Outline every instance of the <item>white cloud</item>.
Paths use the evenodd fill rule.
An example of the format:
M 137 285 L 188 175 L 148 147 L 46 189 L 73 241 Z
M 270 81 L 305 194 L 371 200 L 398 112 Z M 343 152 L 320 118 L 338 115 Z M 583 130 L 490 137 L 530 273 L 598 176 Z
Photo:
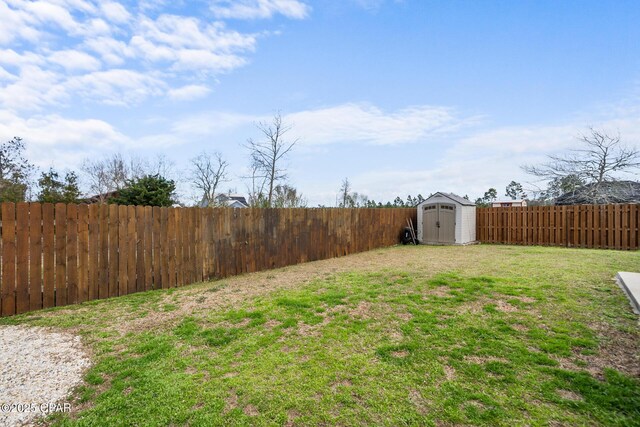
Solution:
M 368 104 L 349 103 L 321 109 L 301 111 L 284 115 L 284 122 L 292 126 L 291 137 L 300 136 L 304 146 L 353 143 L 380 145 L 422 142 L 445 135 L 450 135 L 464 128 L 477 124 L 479 119 L 475 117 L 463 118 L 457 116 L 453 109 L 433 106 L 416 106 L 404 108 L 390 113 Z M 172 132 L 188 134 L 213 135 L 235 128 L 250 126 L 258 122 L 269 122 L 272 117 L 268 115 L 250 115 L 216 111 L 209 111 L 178 120 L 172 127 Z
M 138 33 L 142 36 L 155 43 L 177 48 L 203 49 L 228 52 L 237 49 L 253 49 L 255 42 L 255 36 L 241 34 L 235 31 L 227 30 L 223 23 L 217 22 L 204 25 L 198 18 L 172 15 L 162 15 L 155 20 L 147 19 L 140 20 Z
M 115 2 L 105 2 L 100 4 L 100 7 L 104 15 L 108 20 L 117 24 L 121 24 L 126 23 L 131 19 L 131 15 L 122 4 Z
M 222 72 L 231 70 L 246 64 L 245 58 L 239 57 L 239 53 L 255 50 L 256 36 L 227 30 L 222 23 L 215 23 L 204 25 L 196 18 L 171 15 L 162 15 L 155 20 L 145 19 L 140 20 L 138 31 L 131 41 L 131 46 L 139 56 L 154 62 L 164 61 L 171 63 L 174 70 L 192 70 Z
M 12 83 L 0 88 L 0 108 L 5 108 L 15 110 L 38 110 L 46 105 L 63 103 L 67 98 L 67 91 L 61 83 L 59 75 L 54 72 L 46 70 L 34 65 L 25 65 L 20 70 L 19 76 Z
M 133 49 L 125 42 L 109 37 L 97 37 L 95 38 L 91 38 L 84 41 L 83 46 L 99 54 L 105 62 L 112 66 L 118 66 L 124 63 L 126 59 L 134 57 Z
M 173 70 L 183 71 L 196 69 L 202 71 L 227 72 L 237 68 L 246 64 L 246 59 L 233 55 L 219 54 L 205 50 L 191 49 L 184 49 L 176 52 L 176 59 L 175 63 L 172 67 Z
M 66 87 L 72 91 L 80 94 L 86 99 L 91 99 L 111 105 L 115 105 L 126 106 L 138 103 L 151 96 L 157 96 L 165 93 L 167 85 L 161 80 L 151 75 L 125 69 L 114 69 L 106 71 L 100 71 L 80 76 L 69 80 Z
M 303 19 L 307 17 L 311 8 L 306 4 L 298 0 L 212 0 L 211 9 L 215 16 L 222 18 L 251 19 L 263 19 L 270 18 L 276 14 L 280 14 L 289 18 L 298 19 Z
M 99 18 L 95 18 L 89 20 L 85 22 L 69 34 L 81 37 L 86 37 L 108 35 L 112 33 L 112 27 L 104 20 Z
M 48 2 L 58 5 L 68 10 L 79 11 L 83 13 L 95 14 L 97 10 L 96 6 L 94 5 L 92 1 L 78 0 L 48 0 Z
M 68 71 L 94 71 L 99 69 L 101 65 L 100 61 L 87 53 L 75 50 L 60 50 L 52 53 L 48 58 L 49 61 L 58 65 L 64 68 Z
M 295 133 L 304 136 L 303 143 L 314 145 L 337 143 L 348 143 L 355 142 L 379 145 L 394 144 L 424 141 L 436 135 L 448 134 L 458 130 L 463 127 L 477 123 L 478 118 L 459 118 L 451 108 L 427 106 L 417 106 L 405 108 L 391 113 L 384 112 L 373 105 L 349 103 L 332 107 L 294 113 L 286 116 L 286 121 L 294 126 Z
M 29 159 L 42 168 L 48 168 L 55 160 L 55 166 L 61 168 L 77 168 L 83 158 L 99 152 L 110 151 L 116 151 L 130 140 L 110 124 L 100 120 L 93 119 L 79 120 L 65 118 L 55 114 L 34 116 L 26 119 L 6 110 L 0 110 L 0 140 L 7 140 L 15 136 L 21 136 L 26 143 Z
M 8 45 L 17 39 L 22 39 L 31 42 L 35 42 L 41 37 L 41 32 L 28 24 L 30 17 L 26 11 L 13 9 L 4 1 L 0 1 L 0 15 L 2 18 L 2 25 L 0 25 L 0 45 Z
M 206 96 L 211 90 L 207 86 L 201 85 L 187 85 L 182 87 L 168 90 L 169 97 L 176 100 L 185 101 L 196 99 Z
M 44 64 L 45 60 L 42 55 L 36 54 L 31 52 L 19 53 L 11 49 L 4 49 L 0 51 L 0 63 L 9 66 L 19 68 L 29 65 L 39 65 Z
M 85 95 L 83 101 L 121 105 L 141 102 L 150 97 L 167 96 L 171 99 L 196 97 L 206 95 L 205 86 L 209 86 L 216 74 L 229 72 L 248 63 L 246 55 L 254 51 L 259 35 L 230 29 L 222 21 L 208 21 L 205 16 L 181 16 L 151 11 L 148 7 L 110 0 L 103 2 L 79 0 L 0 0 L 0 14 L 2 21 L 0 28 L 0 80 L 11 81 L 11 85 L 0 86 L 0 108 L 39 110 L 44 105 L 64 106 L 65 100 Z M 261 9 L 295 18 L 307 13 L 309 7 L 295 0 L 260 0 L 257 4 Z M 20 98 L 20 107 L 10 106 L 9 100 L 18 95 L 26 95 Z M 44 81 L 35 79 L 39 73 L 45 75 Z M 128 79 L 115 82 L 114 75 Z M 45 88 L 44 82 L 55 87 Z
M 476 133 L 461 140 L 453 151 L 452 155 L 463 156 L 467 153 L 473 155 L 478 152 L 495 151 L 514 153 L 534 153 L 555 151 L 567 148 L 575 142 L 576 131 L 580 128 L 575 123 L 557 126 L 522 126 L 504 127 Z
M 79 26 L 70 13 L 62 6 L 45 1 L 36 1 L 32 2 L 25 2 L 22 4 L 23 10 L 36 20 L 43 24 L 54 24 L 67 31 L 72 32 L 76 30 Z

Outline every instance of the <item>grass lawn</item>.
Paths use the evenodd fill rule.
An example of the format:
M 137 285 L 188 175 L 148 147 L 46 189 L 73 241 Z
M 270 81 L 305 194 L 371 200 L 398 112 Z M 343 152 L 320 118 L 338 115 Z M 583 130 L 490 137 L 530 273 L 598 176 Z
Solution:
M 640 266 L 640 253 L 576 249 L 479 245 L 466 247 L 397 247 L 164 291 L 156 291 L 3 319 L 0 324 L 29 324 L 70 330 L 81 335 L 96 362 L 75 394 L 72 414 L 56 414 L 47 421 L 55 425 L 443 425 L 640 425 L 640 328 L 625 296 L 612 279 L 617 271 L 637 271 Z

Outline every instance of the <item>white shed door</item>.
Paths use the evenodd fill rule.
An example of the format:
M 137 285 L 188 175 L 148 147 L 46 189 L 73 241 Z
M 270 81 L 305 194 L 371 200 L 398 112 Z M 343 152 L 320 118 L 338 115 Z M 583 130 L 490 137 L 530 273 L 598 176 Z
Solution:
M 423 239 L 426 244 L 450 244 L 455 243 L 455 205 L 451 204 L 434 204 L 423 206 Z

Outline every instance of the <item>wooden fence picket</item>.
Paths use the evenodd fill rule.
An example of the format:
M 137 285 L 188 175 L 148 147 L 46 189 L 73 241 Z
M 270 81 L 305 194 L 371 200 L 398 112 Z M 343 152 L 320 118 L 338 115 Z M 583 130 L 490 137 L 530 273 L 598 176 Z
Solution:
M 1 212 L 2 218 L 2 281 L 0 284 L 0 296 L 2 303 L 0 304 L 2 316 L 10 316 L 16 314 L 16 304 L 15 300 L 16 284 L 16 221 L 15 223 L 16 208 L 14 203 L 9 202 L 2 204 Z
M 42 219 L 43 241 L 42 245 L 43 261 L 43 308 L 55 307 L 55 258 L 54 209 L 54 205 L 50 203 L 46 203 L 42 205 Z
M 35 203 L 29 206 L 29 300 L 29 311 L 43 308 L 43 290 L 42 246 L 42 205 Z

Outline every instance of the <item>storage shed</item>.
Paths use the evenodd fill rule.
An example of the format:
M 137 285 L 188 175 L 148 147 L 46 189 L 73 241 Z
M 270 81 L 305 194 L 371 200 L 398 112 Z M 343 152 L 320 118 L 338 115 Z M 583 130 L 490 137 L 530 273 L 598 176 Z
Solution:
M 427 244 L 469 244 L 476 242 L 476 207 L 474 203 L 464 198 L 451 193 L 437 192 L 417 206 L 417 237 L 420 243 Z

